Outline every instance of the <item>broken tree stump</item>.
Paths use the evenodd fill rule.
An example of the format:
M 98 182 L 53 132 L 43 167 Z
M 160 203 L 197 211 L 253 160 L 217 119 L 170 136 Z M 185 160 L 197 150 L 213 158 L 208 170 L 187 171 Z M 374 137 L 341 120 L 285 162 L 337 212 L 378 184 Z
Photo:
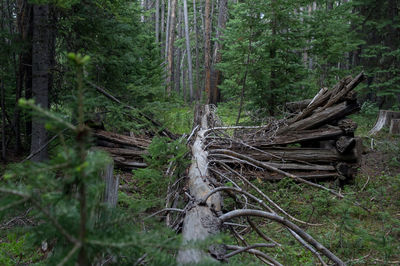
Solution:
M 390 125 L 390 131 L 389 129 L 390 134 L 395 135 L 400 135 L 400 119 L 392 119 Z
M 379 112 L 378 117 L 374 126 L 370 131 L 369 134 L 371 135 L 375 134 L 381 130 L 385 127 L 389 127 L 391 125 L 391 121 L 394 119 L 400 119 L 400 112 L 388 110 L 379 110 Z
M 111 207 L 115 207 L 117 203 L 118 199 L 119 175 L 114 176 L 113 172 L 114 168 L 114 163 L 111 161 L 105 168 L 102 173 L 102 178 L 105 184 L 104 196 L 104 202 L 110 206 Z

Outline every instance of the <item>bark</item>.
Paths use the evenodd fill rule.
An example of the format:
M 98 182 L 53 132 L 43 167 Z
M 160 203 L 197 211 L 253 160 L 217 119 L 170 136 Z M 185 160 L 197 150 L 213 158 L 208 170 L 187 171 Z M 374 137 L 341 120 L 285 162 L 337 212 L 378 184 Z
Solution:
M 171 4 L 170 17 L 168 42 L 168 64 L 167 85 L 167 95 L 170 96 L 171 94 L 172 85 L 174 84 L 174 69 L 173 71 L 174 65 L 174 50 L 175 34 L 176 10 L 177 0 L 170 0 Z
M 185 25 L 185 32 L 186 46 L 186 50 L 188 67 L 188 71 L 189 91 L 189 101 L 191 102 L 193 99 L 193 79 L 192 60 L 190 43 L 189 30 L 188 13 L 187 0 L 183 0 L 184 21 Z
M 1 158 L 2 160 L 6 160 L 6 119 L 5 100 L 5 93 L 4 82 L 3 77 L 1 77 L 0 81 L 1 99 L 0 97 L 1 105 L 1 110 L 2 110 L 1 114 L 2 118 L 1 137 L 2 148 L 1 151 Z
M 114 176 L 113 171 L 114 167 L 114 163 L 112 162 L 106 166 L 102 174 L 102 178 L 105 184 L 104 197 L 104 202 L 108 204 L 111 207 L 115 207 L 117 203 L 118 199 L 119 176 L 119 175 Z
M 289 109 L 287 110 L 293 113 L 297 113 L 300 112 L 304 109 L 310 104 L 312 99 L 307 99 L 303 100 L 294 102 L 289 102 L 285 104 L 286 109 Z
M 165 29 L 165 1 L 163 0 L 161 0 L 161 17 L 160 34 L 160 38 L 162 41 L 161 52 L 161 56 L 162 58 L 166 58 L 165 52 L 166 50 L 166 43 L 164 40 L 164 36 L 165 32 L 164 27 Z
M 341 136 L 336 142 L 336 148 L 339 152 L 339 153 L 343 154 L 347 152 L 353 148 L 355 144 L 355 139 L 351 137 L 345 136 Z
M 158 45 L 160 36 L 160 0 L 156 0 L 155 7 L 155 40 L 157 45 Z
M 356 103 L 352 103 L 348 104 L 347 102 L 342 102 L 342 103 L 332 106 L 322 111 L 318 110 L 309 117 L 303 119 L 289 125 L 279 130 L 279 133 L 282 133 L 290 131 L 316 128 L 316 127 L 327 123 L 336 119 L 339 119 L 346 116 L 356 112 L 360 109 L 359 105 Z
M 205 4 L 204 25 L 204 57 L 205 79 L 205 92 L 207 96 L 207 103 L 211 103 L 211 64 L 210 60 L 211 50 L 211 0 L 205 0 Z
M 35 102 L 43 108 L 47 109 L 49 102 L 48 98 L 49 72 L 49 32 L 48 28 L 49 18 L 49 5 L 33 5 L 33 35 L 32 58 L 32 91 Z M 31 153 L 37 150 L 47 141 L 47 133 L 43 121 L 36 116 L 33 116 L 32 121 Z M 33 161 L 42 161 L 48 158 L 47 149 L 44 149 L 32 158 Z
M 219 0 L 219 7 L 218 22 L 216 34 L 216 40 L 214 45 L 213 58 L 213 63 L 211 69 L 211 98 L 210 102 L 215 105 L 219 100 L 219 92 L 218 87 L 221 82 L 221 72 L 216 69 L 216 65 L 221 62 L 222 59 L 220 51 L 222 48 L 221 43 L 223 35 L 221 30 L 225 29 L 227 18 L 227 6 L 228 0 Z
M 392 119 L 391 122 L 390 127 L 390 131 L 389 129 L 390 134 L 395 135 L 400 135 L 400 119 Z
M 196 47 L 195 48 L 196 68 L 196 100 L 200 100 L 201 96 L 200 76 L 199 63 L 199 53 L 198 30 L 197 21 L 196 0 L 193 0 L 193 17 L 194 21 L 195 39 L 195 43 Z

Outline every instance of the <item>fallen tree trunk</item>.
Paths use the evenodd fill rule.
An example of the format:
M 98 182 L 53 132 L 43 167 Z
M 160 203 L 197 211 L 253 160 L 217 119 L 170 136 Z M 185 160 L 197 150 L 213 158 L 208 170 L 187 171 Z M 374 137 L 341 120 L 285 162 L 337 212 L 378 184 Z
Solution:
M 208 119 L 210 112 L 209 107 L 207 104 L 202 111 L 196 113 L 201 114 L 201 119 L 200 129 L 197 133 L 195 141 L 192 146 L 192 163 L 189 169 L 188 179 L 189 190 L 190 194 L 194 201 L 193 206 L 186 214 L 184 219 L 182 231 L 183 245 L 178 254 L 177 261 L 181 264 L 189 264 L 198 263 L 203 260 L 212 259 L 212 257 L 204 251 L 197 247 L 186 247 L 191 243 L 204 240 L 209 237 L 216 234 L 220 231 L 219 221 L 216 215 L 217 212 L 221 212 L 222 199 L 218 192 L 209 197 L 205 206 L 200 206 L 197 202 L 201 201 L 206 195 L 212 191 L 209 180 L 208 165 L 208 154 L 205 150 L 205 141 L 204 134 L 208 127 Z M 216 257 L 224 257 L 224 250 L 219 248 L 213 248 L 209 251 Z
M 360 108 L 357 103 L 352 103 L 342 102 L 342 103 L 329 107 L 322 111 L 315 112 L 310 116 L 308 117 L 293 123 L 279 130 L 277 134 L 282 134 L 289 131 L 302 130 L 316 128 L 316 127 L 327 123 L 336 119 L 339 119 L 346 116 L 358 111 Z

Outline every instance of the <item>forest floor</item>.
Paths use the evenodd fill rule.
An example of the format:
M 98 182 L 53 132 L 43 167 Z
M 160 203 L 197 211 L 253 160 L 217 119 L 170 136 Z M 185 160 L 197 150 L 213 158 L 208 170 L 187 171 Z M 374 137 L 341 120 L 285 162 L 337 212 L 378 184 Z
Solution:
M 285 179 L 278 182 L 268 182 L 255 178 L 253 182 L 289 213 L 297 218 L 310 223 L 317 223 L 322 225 L 303 228 L 329 249 L 350 265 L 400 265 L 400 138 L 391 136 L 385 131 L 372 138 L 366 133 L 372 126 L 375 118 L 365 115 L 356 115 L 352 118 L 359 123 L 359 127 L 356 134 L 362 137 L 364 142 L 364 152 L 359 171 L 355 179 L 347 184 L 340 186 L 337 182 L 329 181 L 323 185 L 340 190 L 345 195 L 345 199 L 340 200 L 325 192 Z M 0 265 L 29 264 L 34 261 L 39 262 L 45 255 L 39 246 L 34 250 L 25 248 L 29 233 L 18 228 L 32 224 L 28 209 L 27 212 L 6 221 L 0 221 Z M 165 185 L 152 186 L 128 172 L 117 171 L 121 178 L 119 198 L 119 207 L 129 209 L 129 211 L 151 213 L 163 206 Z M 262 223 L 261 229 L 282 246 L 268 249 L 267 254 L 277 254 L 276 259 L 285 265 L 318 265 L 318 261 L 314 258 L 312 254 L 295 241 L 287 231 L 275 223 Z M 230 264 L 241 265 L 256 265 L 260 263 L 250 255 L 245 255 L 241 257 L 235 257 L 230 260 Z M 232 124 L 235 119 L 230 107 L 226 106 L 221 108 L 218 113 L 224 124 Z M 242 234 L 253 243 L 257 242 L 257 235 L 243 231 Z M 248 117 L 244 116 L 243 121 L 251 121 Z M 233 204 L 226 199 L 225 205 Z M 183 113 L 190 113 L 190 110 L 184 110 Z M 6 165 L 2 164 L 1 173 Z M 236 244 L 232 237 L 229 241 Z

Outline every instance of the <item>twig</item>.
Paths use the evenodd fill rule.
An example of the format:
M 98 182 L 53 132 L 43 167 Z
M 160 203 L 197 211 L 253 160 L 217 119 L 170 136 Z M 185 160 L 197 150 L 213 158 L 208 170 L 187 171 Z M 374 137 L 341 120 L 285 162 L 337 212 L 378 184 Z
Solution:
M 249 181 L 243 176 L 239 173 L 230 167 L 223 163 L 220 164 L 222 164 L 224 168 L 238 176 L 242 181 L 250 186 L 274 207 L 283 214 L 285 215 L 294 221 L 296 221 L 300 223 L 312 226 L 320 226 L 324 224 L 312 224 L 298 219 L 294 217 L 288 213 L 284 210 L 256 186 Z M 273 213 L 275 212 L 270 209 L 271 208 L 266 209 Z
M 64 129 L 55 135 L 44 144 L 38 149 L 32 153 L 23 160 L 20 162 L 22 163 L 26 161 L 31 159 L 34 156 L 39 153 L 45 148 L 61 134 L 67 130 L 69 128 L 66 128 Z
M 270 262 L 266 262 L 264 261 L 262 262 L 267 263 L 270 265 L 274 265 L 281 266 L 283 265 L 281 264 L 273 258 L 269 256 L 263 252 L 260 251 L 255 249 L 248 249 L 250 250 L 246 250 L 245 252 L 253 254 L 257 256 L 259 256 L 268 261 Z M 232 245 L 225 245 L 228 250 L 235 250 L 242 249 L 243 247 Z
M 73 256 L 78 249 L 82 246 L 80 242 L 79 242 L 77 243 L 76 243 L 69 253 L 67 255 L 61 262 L 56 265 L 58 266 L 62 266 L 66 263 L 67 263 L 69 259 Z
M 158 214 L 164 212 L 176 211 L 177 212 L 184 212 L 184 210 L 176 208 L 165 208 L 161 210 L 154 213 L 150 215 L 145 218 L 146 219 L 153 217 Z
M 265 247 L 268 248 L 276 246 L 272 244 L 260 243 L 255 243 L 257 244 L 253 244 L 246 247 L 242 247 L 239 249 L 235 250 L 235 251 L 228 254 L 224 256 L 224 258 L 228 258 L 250 249 Z

